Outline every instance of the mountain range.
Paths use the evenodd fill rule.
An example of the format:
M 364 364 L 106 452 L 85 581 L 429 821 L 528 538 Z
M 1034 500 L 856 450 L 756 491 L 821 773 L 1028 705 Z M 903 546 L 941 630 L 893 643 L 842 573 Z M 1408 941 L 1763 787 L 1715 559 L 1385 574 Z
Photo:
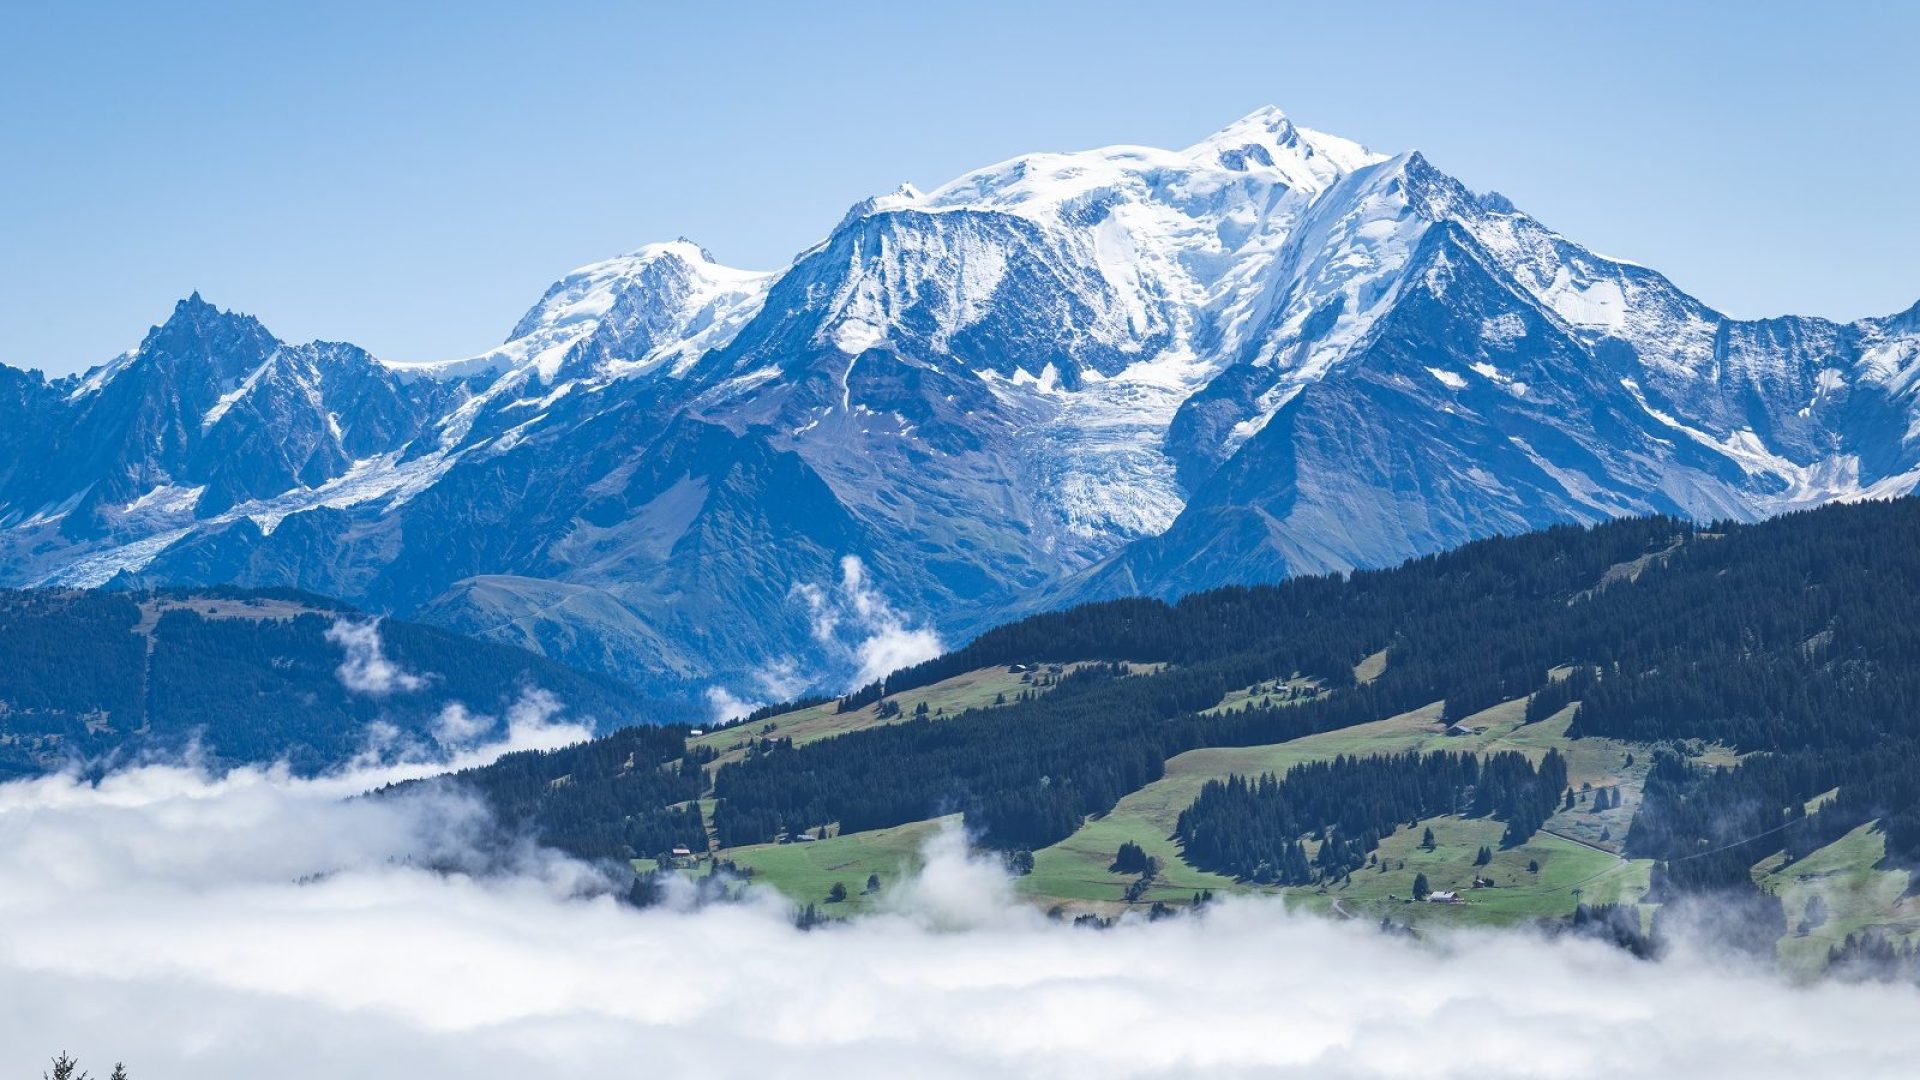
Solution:
M 1646 513 L 1747 521 L 1826 502 L 1908 494 L 1920 477 L 1920 309 L 1861 321 L 1727 318 L 1649 268 L 1591 253 L 1492 193 L 1475 193 L 1414 152 L 1386 156 L 1263 109 L 1180 151 L 1130 146 L 1022 156 L 921 193 L 910 186 L 855 204 L 820 242 L 769 274 L 725 267 L 688 240 L 652 245 L 564 276 L 488 354 L 435 364 L 388 361 L 346 343 L 282 343 L 256 320 L 189 296 L 132 350 L 79 377 L 0 368 L 0 585 L 293 587 L 529 649 L 665 693 L 766 701 L 867 680 L 1026 612 L 1123 595 L 1171 597 L 1207 587 L 1390 564 L 1485 536 Z

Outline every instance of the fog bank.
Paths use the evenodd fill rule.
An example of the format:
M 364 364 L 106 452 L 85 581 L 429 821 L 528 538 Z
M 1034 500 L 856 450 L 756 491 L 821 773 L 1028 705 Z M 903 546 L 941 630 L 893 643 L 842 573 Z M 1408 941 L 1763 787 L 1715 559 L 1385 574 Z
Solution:
M 118 1058 L 138 1080 L 255 1078 L 649 1076 L 1179 1077 L 1844 1076 L 1910 1076 L 1920 1045 L 1920 997 L 1912 989 L 1829 984 L 1804 989 L 1692 955 L 1650 965 L 1597 945 L 1512 934 L 1462 934 L 1426 944 L 1380 935 L 1367 925 L 1288 916 L 1276 902 L 1222 902 L 1205 916 L 1087 931 L 1053 922 L 1015 902 L 1006 877 L 950 834 L 930 847 L 927 870 L 889 895 L 886 914 L 810 933 L 796 930 L 778 899 L 693 911 L 629 909 L 600 894 L 592 869 L 523 845 L 482 873 L 439 873 L 425 865 L 483 865 L 469 856 L 487 821 L 471 802 L 444 796 L 342 801 L 390 774 L 367 772 L 308 782 L 257 769 L 214 780 L 189 768 L 149 767 L 114 774 L 95 787 L 62 777 L 0 786 L 0 1076 L 37 1076 L 51 1054 L 66 1048 L 99 1076 Z

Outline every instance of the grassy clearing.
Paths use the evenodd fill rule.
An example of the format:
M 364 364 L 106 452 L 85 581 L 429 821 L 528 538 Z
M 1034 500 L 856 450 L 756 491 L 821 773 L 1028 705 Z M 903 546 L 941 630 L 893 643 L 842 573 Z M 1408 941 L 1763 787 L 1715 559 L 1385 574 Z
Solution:
M 1292 705 L 1312 700 L 1321 695 L 1319 681 L 1296 675 L 1287 679 L 1268 680 L 1230 692 L 1216 705 L 1203 711 L 1203 715 L 1215 715 L 1242 708 L 1251 703 L 1266 705 Z
M 1381 842 L 1377 865 L 1355 873 L 1345 882 L 1302 891 L 1313 894 L 1316 905 L 1340 901 L 1342 914 L 1375 919 L 1385 916 L 1416 925 L 1489 925 L 1566 915 L 1581 901 L 1598 902 L 1638 898 L 1647 887 L 1650 864 L 1642 860 L 1631 861 L 1545 832 L 1510 850 L 1499 847 L 1505 824 L 1495 820 L 1443 816 L 1422 821 L 1418 827 L 1402 827 Z M 1431 889 L 1457 892 L 1462 904 L 1410 903 L 1415 877 L 1425 873 Z M 1492 863 L 1475 868 L 1474 855 L 1483 844 L 1493 851 Z M 1432 851 L 1422 847 L 1422 837 L 1431 828 L 1436 842 Z M 1492 880 L 1492 887 L 1474 889 L 1475 877 Z
M 1879 866 L 1885 856 L 1885 836 L 1872 824 L 1855 829 L 1836 841 L 1789 865 L 1779 853 L 1755 866 L 1755 882 L 1780 896 L 1787 911 L 1789 931 L 1780 946 L 1781 959 L 1794 971 L 1817 971 L 1824 964 L 1828 949 L 1841 944 L 1848 935 L 1874 925 L 1882 926 L 1901 938 L 1920 934 L 1920 897 L 1908 896 L 1911 875 L 1905 870 L 1883 869 Z M 1803 934 L 1797 930 L 1815 896 L 1825 899 L 1830 914 L 1826 923 Z
M 971 671 L 922 688 L 893 695 L 883 700 L 899 703 L 898 715 L 883 718 L 879 715 L 880 701 L 846 713 L 838 713 L 835 701 L 786 713 L 752 725 L 739 725 L 707 733 L 689 740 L 689 747 L 710 747 L 721 755 L 708 766 L 710 770 L 743 758 L 748 742 L 755 738 L 790 738 L 797 746 L 861 730 L 909 721 L 923 703 L 930 714 L 956 715 L 969 709 L 991 707 L 1016 700 L 1022 691 L 1046 692 L 1052 687 L 1035 681 L 1038 671 L 1011 672 L 1002 666 Z M 1128 664 L 1129 674 L 1147 673 L 1157 669 L 1159 665 Z M 1084 664 L 1059 665 L 1062 674 L 1076 670 Z
M 948 822 L 958 823 L 958 815 L 806 843 L 756 845 L 725 850 L 723 857 L 754 871 L 755 881 L 773 886 L 798 903 L 818 903 L 824 913 L 835 917 L 871 910 L 876 898 L 863 893 L 869 875 L 877 874 L 887 887 L 921 868 L 921 848 Z M 841 903 L 827 904 L 825 899 L 835 882 L 845 885 L 849 897 Z
M 1388 649 L 1383 649 L 1363 659 L 1353 670 L 1356 682 L 1364 684 L 1373 682 L 1386 670 L 1388 658 Z
M 1071 837 L 1035 853 L 1034 871 L 1019 881 L 1019 892 L 1043 903 L 1075 902 L 1084 905 L 1120 905 L 1135 876 L 1109 872 L 1108 868 L 1121 844 L 1131 840 L 1161 862 L 1162 872 L 1141 902 L 1148 905 L 1157 900 L 1185 902 L 1198 890 L 1232 891 L 1238 888 L 1230 878 L 1193 868 L 1181 859 L 1176 845 L 1144 816 L 1117 811 L 1089 822 Z

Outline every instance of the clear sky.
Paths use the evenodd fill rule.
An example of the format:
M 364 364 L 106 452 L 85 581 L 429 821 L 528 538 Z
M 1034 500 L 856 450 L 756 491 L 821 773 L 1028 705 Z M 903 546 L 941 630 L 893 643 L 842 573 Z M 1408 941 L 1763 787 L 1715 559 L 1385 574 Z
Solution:
M 1415 147 L 1475 189 L 1497 188 L 1543 221 L 1596 250 L 1655 266 L 1709 303 L 1742 317 L 1795 312 L 1846 318 L 1901 310 L 1920 298 L 1920 123 L 1919 5 L 1712 3 L 974 3 L 396 4 L 95 3 L 12 5 L 0 30 L 0 361 L 62 373 L 102 362 L 133 343 L 187 292 L 258 315 L 282 338 L 352 340 L 383 356 L 421 360 L 470 354 L 498 341 L 549 282 L 573 266 L 684 234 L 733 265 L 770 269 L 820 237 L 855 200 L 910 180 L 922 188 L 1023 151 L 1122 143 L 1183 146 L 1262 104 L 1278 104 L 1299 122 L 1393 151 Z

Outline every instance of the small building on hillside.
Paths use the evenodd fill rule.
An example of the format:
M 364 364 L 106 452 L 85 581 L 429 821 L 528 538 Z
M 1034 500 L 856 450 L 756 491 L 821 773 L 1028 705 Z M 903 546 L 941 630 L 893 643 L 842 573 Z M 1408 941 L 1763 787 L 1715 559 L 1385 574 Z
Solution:
M 691 857 L 693 853 L 689 847 L 682 845 L 671 848 L 671 856 L 678 858 L 684 858 Z
M 1427 902 L 1432 903 L 1454 904 L 1462 902 L 1456 892 L 1449 890 L 1431 891 L 1427 897 Z

